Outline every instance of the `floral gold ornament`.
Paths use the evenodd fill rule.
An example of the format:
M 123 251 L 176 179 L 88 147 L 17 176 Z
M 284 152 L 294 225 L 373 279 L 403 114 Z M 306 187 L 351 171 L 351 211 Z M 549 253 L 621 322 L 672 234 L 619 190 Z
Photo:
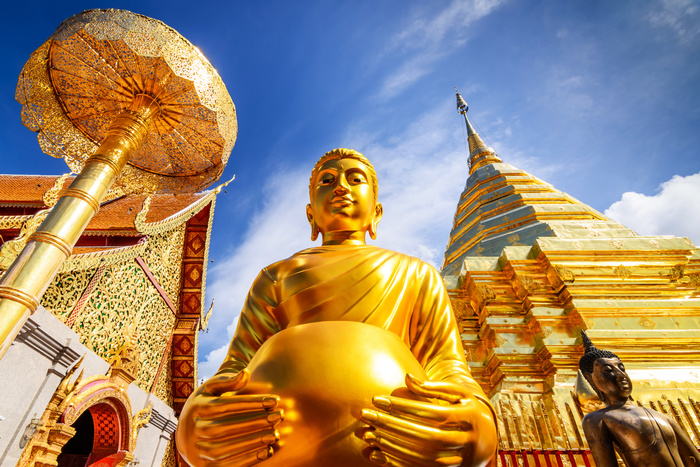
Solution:
M 16 93 L 17 100 L 23 105 L 22 122 L 37 134 L 40 146 L 48 155 L 64 158 L 72 171 L 78 174 L 69 187 L 61 191 L 58 201 L 0 280 L 0 357 L 5 352 L 27 318 L 38 306 L 39 300 L 64 261 L 71 255 L 73 247 L 115 181 L 124 192 L 195 191 L 215 181 L 222 173 L 235 140 L 237 130 L 235 108 L 219 75 L 198 49 L 173 30 L 159 21 L 123 10 L 89 10 L 65 20 L 50 38 L 33 53 L 21 72 Z

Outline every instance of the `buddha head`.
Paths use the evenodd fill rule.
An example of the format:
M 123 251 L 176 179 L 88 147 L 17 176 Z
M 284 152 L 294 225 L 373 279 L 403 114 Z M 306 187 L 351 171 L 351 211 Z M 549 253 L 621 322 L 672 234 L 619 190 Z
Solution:
M 351 237 L 364 243 L 365 232 L 369 234 L 375 240 L 377 225 L 383 214 L 382 206 L 377 201 L 378 187 L 376 173 L 372 165 L 363 154 L 350 149 L 340 148 L 328 152 L 318 160 L 311 173 L 309 189 L 310 201 L 306 208 L 307 217 L 312 229 L 312 242 L 322 233 L 324 244 L 334 235 L 344 238 Z
M 581 331 L 585 352 L 579 362 L 579 369 L 588 382 L 598 395 L 603 402 L 607 405 L 615 403 L 623 403 L 629 399 L 632 391 L 632 384 L 631 380 L 627 374 L 624 366 L 619 357 L 610 351 L 598 349 L 594 346 L 584 331 Z

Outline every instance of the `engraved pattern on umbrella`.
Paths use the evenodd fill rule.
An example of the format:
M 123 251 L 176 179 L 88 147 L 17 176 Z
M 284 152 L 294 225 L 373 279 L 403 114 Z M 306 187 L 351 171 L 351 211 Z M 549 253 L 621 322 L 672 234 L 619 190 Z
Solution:
M 15 96 L 22 105 L 22 122 L 37 133 L 41 150 L 54 157 L 64 158 L 73 172 L 79 172 L 87 158 L 95 151 L 115 117 L 128 108 L 136 95 L 143 94 L 155 97 L 161 110 L 143 144 L 132 156 L 117 183 L 132 191 L 148 192 L 163 191 L 193 191 L 207 186 L 218 179 L 225 166 L 236 138 L 237 128 L 235 108 L 219 75 L 198 49 L 171 28 L 159 21 L 123 10 L 88 10 L 64 21 L 50 39 L 34 52 L 22 71 Z

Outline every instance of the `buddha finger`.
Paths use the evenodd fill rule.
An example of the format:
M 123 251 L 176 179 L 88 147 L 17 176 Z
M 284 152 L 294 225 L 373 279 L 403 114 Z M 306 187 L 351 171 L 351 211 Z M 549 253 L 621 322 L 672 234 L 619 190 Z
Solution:
M 373 404 L 378 408 L 391 414 L 423 424 L 439 427 L 445 426 L 466 429 L 470 427 L 468 420 L 470 417 L 470 412 L 469 407 L 459 405 L 443 406 L 438 405 L 428 402 L 416 401 L 400 397 L 388 396 L 379 396 L 373 398 Z
M 266 431 L 228 439 L 204 440 L 197 441 L 195 444 L 199 450 L 202 458 L 209 461 L 218 461 L 229 458 L 239 456 L 247 456 L 257 452 L 275 443 L 279 440 L 279 432 L 276 430 L 266 430 Z
M 406 373 L 405 382 L 409 390 L 415 394 L 424 397 L 438 399 L 453 403 L 458 403 L 461 399 L 469 397 L 473 395 L 465 388 L 455 383 L 444 381 L 424 381 L 408 373 Z
M 463 446 L 471 440 L 469 432 L 458 430 L 444 430 L 429 426 L 424 426 L 420 424 L 376 411 L 367 409 L 363 409 L 361 413 L 362 420 L 374 428 L 379 432 L 386 432 L 393 438 L 402 439 L 436 449 L 443 449 L 458 448 Z
M 280 422 L 284 420 L 284 413 L 282 409 L 277 411 L 257 413 L 249 413 L 216 420 L 199 419 L 195 420 L 197 439 L 203 439 L 229 438 L 240 434 L 252 433 L 276 427 Z
M 462 458 L 460 455 L 460 449 L 455 449 L 443 451 L 435 451 L 414 443 L 407 443 L 402 440 L 383 436 L 375 431 L 368 431 L 363 436 L 363 440 L 373 447 L 379 448 L 382 452 L 404 461 L 409 465 L 424 466 L 459 466 L 462 462 Z
M 250 372 L 246 368 L 237 373 L 226 372 L 217 374 L 203 383 L 201 392 L 216 395 L 220 395 L 226 392 L 235 391 L 239 390 L 246 386 L 250 377 Z
M 276 407 L 279 402 L 279 397 L 274 395 L 267 394 L 259 395 L 242 395 L 224 396 L 212 398 L 205 403 L 198 406 L 196 416 L 209 419 L 214 419 L 224 417 L 228 417 L 233 413 L 260 412 L 270 410 Z
M 231 457 L 231 456 L 216 460 L 212 460 L 205 462 L 205 467 L 247 467 L 255 465 L 269 458 L 274 452 L 273 448 L 270 445 L 260 450 Z

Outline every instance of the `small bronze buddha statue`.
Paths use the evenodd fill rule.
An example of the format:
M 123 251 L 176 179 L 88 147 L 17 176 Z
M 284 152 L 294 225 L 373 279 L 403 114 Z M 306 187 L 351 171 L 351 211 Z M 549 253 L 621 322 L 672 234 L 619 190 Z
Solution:
M 630 399 L 632 391 L 632 383 L 621 360 L 611 351 L 596 349 L 583 330 L 582 335 L 585 353 L 578 363 L 581 372 L 606 406 L 585 416 L 583 420 L 583 428 L 597 467 L 614 467 L 618 466 L 615 454 L 615 448 L 628 467 L 674 467 L 700 465 L 700 454 L 688 436 L 675 420 L 656 411 L 634 404 Z

